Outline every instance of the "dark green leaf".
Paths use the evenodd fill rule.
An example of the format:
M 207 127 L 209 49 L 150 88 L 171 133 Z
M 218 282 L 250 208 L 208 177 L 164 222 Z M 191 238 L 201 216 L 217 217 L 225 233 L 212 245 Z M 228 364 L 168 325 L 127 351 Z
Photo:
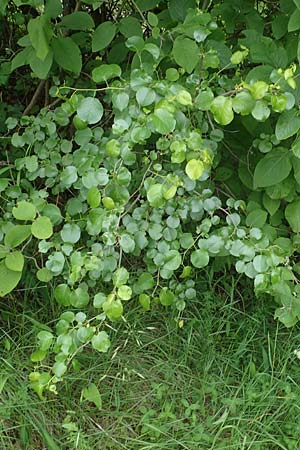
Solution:
M 94 22 L 92 16 L 86 12 L 80 11 L 78 11 L 67 15 L 62 18 L 61 25 L 71 30 L 88 30 L 93 28 L 94 26 Z
M 110 44 L 113 39 L 115 35 L 117 30 L 116 25 L 109 21 L 100 24 L 96 29 L 93 35 L 92 42 L 92 52 L 96 52 L 100 51 L 104 49 Z
M 300 231 L 300 200 L 295 200 L 295 201 L 286 206 L 285 212 L 285 216 L 291 228 L 294 233 L 299 233 Z
M 142 38 L 143 34 L 140 21 L 137 18 L 129 16 L 124 18 L 123 17 L 120 21 L 119 26 L 119 31 L 127 38 L 131 37 L 132 36 L 138 36 Z
M 53 19 L 58 17 L 62 12 L 63 6 L 61 1 L 59 0 L 46 0 L 45 7 L 45 14 Z
M 172 52 L 174 58 L 176 62 L 179 66 L 184 68 L 188 73 L 191 73 L 199 62 L 200 60 L 200 52 L 198 47 L 196 43 L 190 39 L 179 36 L 175 39 Z
M 300 127 L 300 118 L 298 114 L 298 110 L 293 109 L 292 110 L 284 112 L 285 113 L 281 114 L 277 122 L 275 131 L 276 135 L 277 140 L 283 140 L 287 139 L 295 134 L 299 131 Z
M 29 64 L 32 70 L 37 77 L 41 79 L 46 79 L 49 72 L 52 66 L 53 60 L 53 51 L 50 49 L 44 61 L 38 58 L 34 52 L 31 52 L 28 56 L 27 61 Z
M 186 17 L 187 11 L 190 8 L 195 8 L 196 6 L 196 1 L 194 0 L 169 0 L 168 4 L 168 8 L 171 18 L 175 21 L 184 21 L 185 17 Z
M 246 220 L 246 225 L 250 227 L 261 228 L 266 223 L 267 217 L 268 216 L 267 212 L 259 208 L 255 209 L 248 214 Z
M 82 60 L 81 53 L 79 48 L 70 37 L 59 37 L 52 40 L 51 44 L 54 54 L 54 58 L 58 65 L 65 70 L 72 72 L 77 75 L 80 73 L 82 65 Z
M 273 150 L 260 160 L 255 169 L 254 174 L 254 187 L 256 188 L 272 186 L 277 184 L 284 180 L 289 174 L 291 170 L 292 166 L 290 159 L 290 155 L 287 149 L 279 149 L 281 148 Z
M 297 31 L 300 27 L 300 11 L 299 9 L 295 9 L 295 10 L 289 19 L 288 26 L 288 31 L 291 32 Z

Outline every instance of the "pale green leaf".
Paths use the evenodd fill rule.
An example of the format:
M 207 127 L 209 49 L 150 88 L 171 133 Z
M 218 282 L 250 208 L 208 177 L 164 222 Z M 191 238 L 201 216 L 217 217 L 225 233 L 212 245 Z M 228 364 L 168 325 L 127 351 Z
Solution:
M 203 249 L 200 249 L 193 251 L 191 255 L 191 262 L 194 267 L 198 268 L 202 268 L 208 265 L 209 261 L 209 255 L 207 251 Z
M 162 108 L 158 108 L 149 116 L 151 124 L 156 132 L 160 134 L 167 134 L 171 132 L 175 129 L 176 123 L 174 116 L 168 111 L 167 110 Z
M 216 121 L 218 123 L 222 125 L 227 125 L 233 121 L 234 115 L 232 107 L 232 98 L 223 96 L 219 96 L 215 98 L 214 99 L 211 105 L 210 109 L 213 114 Z
M 77 109 L 77 113 L 80 119 L 88 123 L 89 124 L 94 124 L 100 121 L 103 115 L 103 107 L 99 100 L 95 98 L 91 97 L 87 97 L 82 100 L 79 105 Z
M 47 239 L 51 237 L 53 233 L 53 227 L 51 222 L 49 218 L 45 216 L 44 216 L 37 218 L 33 223 L 31 227 L 31 229 L 32 235 L 39 239 Z
M 202 175 L 204 170 L 204 166 L 201 160 L 191 159 L 187 164 L 185 168 L 185 171 L 188 176 L 191 180 L 195 180 L 199 179 Z
M 94 383 L 91 383 L 90 385 L 82 390 L 82 394 L 83 398 L 96 405 L 96 406 L 100 411 L 102 408 L 102 401 L 100 393 L 97 387 Z
M 4 239 L 4 243 L 7 247 L 11 247 L 12 248 L 16 247 L 26 240 L 31 234 L 31 226 L 29 225 L 14 225 L 16 226 L 11 227 L 7 232 Z
M 92 78 L 94 82 L 98 83 L 102 83 L 106 82 L 112 78 L 119 77 L 120 77 L 122 72 L 120 66 L 116 64 L 103 64 L 93 69 L 92 74 Z
M 92 347 L 98 351 L 104 353 L 106 353 L 110 347 L 111 344 L 110 341 L 108 334 L 104 331 L 100 331 L 99 333 L 93 336 L 91 343 L 92 343 Z
M 7 268 L 13 271 L 22 272 L 24 265 L 24 257 L 22 253 L 18 251 L 14 251 L 16 252 L 9 253 L 6 257 L 5 260 L 5 264 Z
M 7 268 L 5 262 L 3 261 L 1 262 L 0 263 L 0 281 L 1 279 L 0 288 L 0 297 L 4 297 L 14 289 L 20 281 L 22 273 L 21 271 L 14 271 Z
M 36 210 L 35 206 L 31 203 L 26 201 L 22 201 L 17 204 L 17 207 L 13 207 L 12 212 L 13 216 L 18 220 L 24 220 L 24 221 L 28 220 L 32 220 L 35 218 L 36 214 Z

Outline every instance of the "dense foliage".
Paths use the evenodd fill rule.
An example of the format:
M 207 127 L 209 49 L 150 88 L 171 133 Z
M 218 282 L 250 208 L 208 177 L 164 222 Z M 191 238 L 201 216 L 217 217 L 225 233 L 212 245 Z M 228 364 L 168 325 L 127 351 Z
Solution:
M 41 397 L 45 388 L 53 392 L 69 367 L 79 371 L 79 353 L 88 346 L 105 353 L 110 346 L 109 331 L 114 321 L 126 317 L 126 311 L 137 301 L 145 312 L 159 304 L 178 310 L 178 326 L 182 327 L 181 313 L 188 301 L 202 295 L 195 289 L 194 274 L 211 264 L 217 272 L 229 266 L 253 280 L 256 294 L 271 294 L 277 307 L 274 315 L 287 326 L 293 326 L 300 318 L 299 260 L 300 238 L 300 139 L 298 37 L 300 26 L 300 0 L 199 2 L 195 0 L 78 1 L 56 0 L 7 0 L 1 3 L 1 53 L 0 82 L 3 88 L 0 125 L 4 130 L 1 138 L 0 199 L 2 214 L 0 221 L 0 294 L 3 298 L 28 288 L 21 276 L 26 272 L 35 273 L 41 285 L 53 290 L 62 311 L 54 329 L 44 329 L 37 334 L 37 350 L 31 356 L 36 368 L 30 375 L 32 386 Z M 87 399 L 96 393 L 86 391 Z

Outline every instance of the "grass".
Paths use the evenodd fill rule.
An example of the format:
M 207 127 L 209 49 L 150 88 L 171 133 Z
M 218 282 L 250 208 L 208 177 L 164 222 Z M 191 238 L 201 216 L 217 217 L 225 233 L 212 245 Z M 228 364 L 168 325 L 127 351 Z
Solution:
M 37 292 L 34 301 L 25 294 L 21 304 L 16 300 L 3 305 L 0 333 L 1 340 L 0 399 L 0 449 L 98 450 L 230 450 L 295 450 L 300 448 L 299 418 L 300 414 L 300 362 L 294 352 L 300 347 L 300 328 L 287 329 L 272 319 L 274 306 L 267 298 L 259 300 L 253 297 L 251 287 L 226 275 L 215 282 L 202 280 L 198 282 L 199 298 L 188 305 L 180 317 L 184 327 L 178 328 L 178 314 L 168 309 L 159 308 L 149 313 L 142 313 L 139 308 L 133 309 L 126 317 L 126 321 L 115 323 L 110 331 L 113 345 L 110 354 L 103 355 L 87 352 L 81 356 L 81 371 L 68 373 L 57 397 L 48 396 L 43 402 L 29 389 L 27 379 L 32 367 L 29 356 L 34 346 L 34 338 L 39 322 L 45 322 L 56 315 L 56 306 L 50 298 L 43 298 L 44 292 Z M 81 390 L 91 382 L 98 386 L 102 396 L 103 408 L 100 412 L 92 403 L 81 401 Z

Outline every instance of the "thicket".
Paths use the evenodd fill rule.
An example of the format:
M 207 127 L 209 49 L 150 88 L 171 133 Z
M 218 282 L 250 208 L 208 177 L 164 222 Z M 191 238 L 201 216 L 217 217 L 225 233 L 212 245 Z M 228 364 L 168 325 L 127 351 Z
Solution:
M 239 0 L 210 1 L 184 0 L 86 0 L 82 1 L 64 0 L 5 0 L 1 3 L 0 50 L 1 117 L 0 180 L 0 295 L 6 303 L 15 295 L 22 303 L 22 294 L 28 287 L 29 274 L 36 277 L 42 288 L 52 291 L 62 311 L 53 328 L 46 326 L 37 335 L 37 349 L 31 356 L 33 368 L 30 378 L 32 388 L 42 397 L 45 390 L 56 392 L 56 386 L 67 370 L 80 370 L 80 353 L 90 348 L 104 354 L 110 347 L 110 330 L 116 320 L 126 320 L 126 312 L 138 302 L 145 313 L 151 308 L 168 307 L 178 315 L 178 327 L 184 326 L 181 316 L 187 302 L 202 296 L 195 286 L 195 274 L 210 264 L 217 272 L 229 267 L 252 279 L 256 295 L 269 294 L 274 300 L 275 317 L 289 327 L 300 319 L 299 255 L 300 245 L 300 169 L 299 58 L 300 0 L 269 1 Z M 95 398 L 95 385 L 91 385 L 83 395 Z

